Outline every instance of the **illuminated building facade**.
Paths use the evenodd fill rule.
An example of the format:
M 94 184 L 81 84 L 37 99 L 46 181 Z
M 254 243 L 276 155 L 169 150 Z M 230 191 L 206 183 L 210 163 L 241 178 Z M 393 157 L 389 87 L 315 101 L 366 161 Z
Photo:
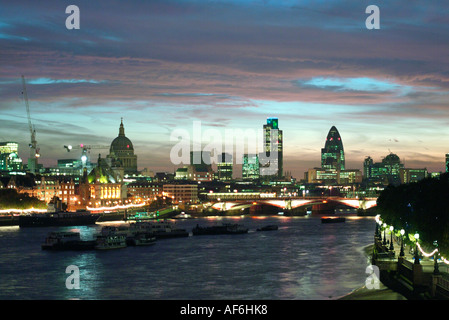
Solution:
M 123 121 L 122 118 L 119 130 L 119 135 L 112 142 L 110 148 L 110 152 L 107 157 L 112 167 L 123 167 L 125 175 L 130 175 L 137 174 L 137 155 L 134 154 L 134 150 L 133 145 L 130 139 L 125 136 Z
M 23 163 L 22 159 L 18 155 L 18 143 L 9 141 L 10 142 L 0 142 L 0 170 L 5 171 L 12 173 L 17 173 L 23 171 Z
M 198 201 L 198 184 L 163 184 L 163 197 L 167 197 L 172 199 L 174 203 L 194 203 Z
M 362 182 L 363 178 L 362 173 L 360 170 L 356 169 L 346 169 L 344 170 L 339 172 L 338 180 L 338 184 L 346 185 L 353 184 L 357 184 Z
M 330 184 L 336 184 L 337 182 L 337 172 L 334 170 L 328 170 L 321 168 L 315 168 L 307 170 L 307 175 L 306 175 L 308 183 Z
M 148 182 L 132 182 L 127 185 L 128 196 L 129 195 L 128 199 L 136 203 L 143 201 L 147 201 L 151 202 L 162 196 L 162 185 L 152 183 Z
M 14 142 L 0 142 L 0 153 L 18 153 L 18 143 Z
M 381 182 L 386 185 L 391 183 L 392 184 L 398 184 L 401 182 L 400 171 L 404 166 L 400 159 L 396 154 L 391 153 L 383 158 L 381 162 L 374 163 L 371 157 L 365 158 L 363 171 L 365 180 L 374 182 L 376 181 Z
M 336 127 L 332 126 L 327 136 L 324 148 L 321 149 L 321 168 L 325 169 L 334 170 L 345 170 L 345 158 L 343 145 L 341 137 Z
M 208 182 L 213 181 L 214 177 L 214 173 L 209 166 L 188 165 L 181 168 L 176 169 L 174 180 L 186 180 L 204 182 Z
M 243 155 L 242 166 L 242 179 L 245 180 L 255 180 L 259 179 L 260 172 L 258 171 L 260 170 L 259 165 L 259 158 L 257 154 L 245 154 Z
M 32 197 L 36 197 L 38 199 L 47 203 L 51 202 L 55 196 L 64 204 L 67 205 L 67 210 L 70 210 L 73 205 L 78 201 L 75 190 L 75 184 L 73 180 L 42 176 L 41 179 L 36 180 L 34 186 L 28 187 L 17 187 L 18 193 L 25 193 Z
M 176 170 L 174 179 L 177 180 L 190 180 L 190 179 L 192 176 L 192 170 L 189 170 L 189 166 L 184 166 L 183 168 L 179 168 Z
M 1 153 L 0 156 L 0 170 L 7 171 L 11 173 L 15 173 L 22 172 L 23 170 L 23 164 L 22 160 L 18 155 L 17 153 L 13 152 L 11 153 Z
M 114 206 L 122 203 L 122 202 L 126 197 L 127 189 L 120 177 L 108 164 L 107 161 L 99 156 L 97 166 L 87 175 L 87 169 L 84 169 L 83 179 L 80 183 L 79 190 L 79 201 L 80 209 L 88 207 L 95 208 L 107 206 Z
M 401 183 L 410 183 L 417 182 L 423 179 L 428 177 L 428 172 L 426 168 L 420 169 L 404 168 L 399 169 L 399 174 Z
M 445 166 L 446 172 L 449 172 L 449 153 L 446 154 L 445 162 Z
M 264 148 L 263 152 L 259 154 L 260 168 L 260 176 L 270 177 L 277 178 L 283 178 L 283 132 L 279 129 L 279 125 L 278 118 L 267 118 L 267 124 L 263 125 L 263 136 Z M 268 157 L 268 163 L 265 162 Z
M 222 153 L 222 154 L 218 156 L 217 165 L 217 180 L 222 181 L 230 181 L 232 180 L 233 170 L 233 166 L 232 155 L 227 153 Z
M 184 166 L 187 170 L 184 172 L 180 172 L 179 174 L 185 174 L 185 180 L 200 181 L 208 182 L 213 181 L 214 177 L 214 173 L 211 165 L 212 161 L 211 155 L 209 151 L 190 151 L 190 165 Z M 178 179 L 180 179 L 178 173 L 175 174 L 178 175 Z
M 363 175 L 365 179 L 368 179 L 372 174 L 372 169 L 374 166 L 374 160 L 369 156 L 365 158 L 363 165 Z
M 361 183 L 363 179 L 363 176 L 361 171 L 357 169 L 345 169 L 345 157 L 342 139 L 336 127 L 332 126 L 327 135 L 324 148 L 321 149 L 321 167 L 310 169 L 305 173 L 305 180 L 309 183 L 316 183 L 326 185 L 352 185 Z

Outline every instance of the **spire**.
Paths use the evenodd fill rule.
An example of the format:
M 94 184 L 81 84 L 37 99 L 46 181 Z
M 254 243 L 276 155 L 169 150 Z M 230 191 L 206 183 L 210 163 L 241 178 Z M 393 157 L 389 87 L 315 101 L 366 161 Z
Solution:
M 123 116 L 121 119 L 121 122 L 119 130 L 119 136 L 125 136 L 123 122 Z

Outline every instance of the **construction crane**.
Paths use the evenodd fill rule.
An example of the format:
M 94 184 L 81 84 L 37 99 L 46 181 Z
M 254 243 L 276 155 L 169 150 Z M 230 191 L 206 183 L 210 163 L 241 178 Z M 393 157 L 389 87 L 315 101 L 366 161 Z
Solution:
M 64 148 L 69 152 L 72 150 L 82 150 L 81 161 L 82 159 L 83 164 L 86 163 L 86 162 L 88 158 L 87 154 L 90 154 L 90 150 L 93 149 L 109 149 L 110 147 L 111 146 L 103 145 L 89 145 L 81 144 L 76 146 L 68 145 L 64 145 Z
M 31 141 L 29 145 L 30 149 L 30 156 L 28 160 L 28 169 L 33 173 L 35 173 L 37 169 L 38 165 L 38 159 L 40 156 L 39 152 L 39 148 L 37 148 L 36 133 L 31 121 L 30 111 L 27 93 L 25 81 L 25 79 L 23 75 L 22 76 L 23 91 L 22 94 L 25 102 L 27 114 L 30 133 L 31 137 Z

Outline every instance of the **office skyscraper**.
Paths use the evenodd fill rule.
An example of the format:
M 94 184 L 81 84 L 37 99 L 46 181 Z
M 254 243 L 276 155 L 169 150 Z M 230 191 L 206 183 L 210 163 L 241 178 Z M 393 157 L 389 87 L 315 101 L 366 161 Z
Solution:
M 374 164 L 374 163 L 373 159 L 369 156 L 365 158 L 363 168 L 363 175 L 365 179 L 367 179 L 371 178 L 372 172 L 372 168 Z
M 446 154 L 446 159 L 445 164 L 446 172 L 449 172 L 449 153 Z
M 279 131 L 278 118 L 267 118 L 267 124 L 263 125 L 264 141 L 264 148 L 263 152 L 259 155 L 259 161 L 261 161 L 260 170 L 260 174 L 263 176 L 271 176 L 277 178 L 281 178 L 284 176 L 283 171 L 283 133 L 281 129 Z
M 345 170 L 345 159 L 343 146 L 341 137 L 336 127 L 332 126 L 327 136 L 324 148 L 321 149 L 321 167 L 324 169 L 338 170 L 341 171 Z
M 17 172 L 23 170 L 22 163 L 22 159 L 18 155 L 18 143 L 9 141 L 10 142 L 0 142 L 0 170 L 10 171 L 11 172 Z
M 233 170 L 233 166 L 232 155 L 227 153 L 223 153 L 219 155 L 218 154 L 217 169 L 218 180 L 223 181 L 230 181 L 232 180 Z
M 257 154 L 244 154 L 243 156 L 242 171 L 242 176 L 243 180 L 255 180 L 259 179 L 259 158 Z

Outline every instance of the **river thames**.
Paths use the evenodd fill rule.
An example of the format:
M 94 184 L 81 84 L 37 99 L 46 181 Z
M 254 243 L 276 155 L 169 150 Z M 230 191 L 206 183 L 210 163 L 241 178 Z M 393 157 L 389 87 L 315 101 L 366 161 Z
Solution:
M 158 240 L 153 246 L 133 247 L 103 251 L 70 251 L 54 252 L 41 250 L 41 245 L 49 231 L 79 230 L 83 239 L 92 239 L 102 226 L 116 223 L 106 223 L 89 226 L 66 228 L 49 227 L 36 228 L 0 227 L 0 299 L 5 300 L 25 299 L 30 300 L 67 300 L 71 299 L 92 300 L 143 300 L 196 300 L 200 299 L 221 300 L 322 300 L 337 299 L 364 285 L 367 278 L 366 267 L 370 264 L 363 248 L 372 244 L 376 224 L 373 217 L 346 217 L 346 223 L 322 224 L 318 215 L 302 217 L 263 217 L 207 218 L 179 220 L 172 220 L 177 226 L 190 232 L 196 224 L 209 225 L 225 222 L 239 223 L 249 228 L 248 234 L 227 235 L 193 236 Z M 70 274 L 65 272 L 68 266 L 76 266 L 79 270 L 79 289 L 66 288 L 66 281 Z M 255 231 L 261 226 L 277 224 L 280 229 L 273 231 Z

